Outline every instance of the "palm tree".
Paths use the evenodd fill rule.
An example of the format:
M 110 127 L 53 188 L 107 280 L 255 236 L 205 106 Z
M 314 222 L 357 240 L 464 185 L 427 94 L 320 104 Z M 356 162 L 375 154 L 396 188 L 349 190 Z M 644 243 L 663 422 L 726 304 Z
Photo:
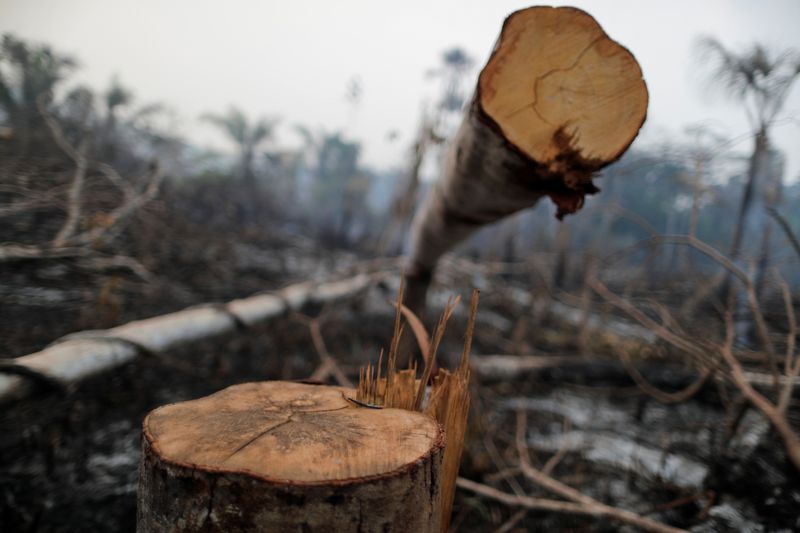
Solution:
M 244 113 L 236 107 L 232 107 L 224 114 L 205 114 L 201 118 L 219 127 L 231 139 L 236 143 L 240 151 L 240 176 L 248 185 L 254 185 L 255 179 L 253 164 L 255 152 L 258 147 L 272 138 L 278 120 L 262 118 L 251 124 Z
M 750 158 L 746 182 L 741 201 L 730 251 L 731 259 L 740 263 L 745 232 L 751 235 L 753 242 L 761 245 L 755 276 L 756 290 L 760 290 L 768 267 L 771 227 L 766 211 L 780 200 L 782 183 L 780 174 L 773 167 L 773 155 L 770 145 L 771 128 L 780 114 L 789 92 L 800 74 L 800 52 L 791 49 L 775 54 L 758 43 L 738 54 L 729 50 L 714 38 L 706 37 L 699 42 L 699 48 L 703 56 L 711 62 L 711 81 L 728 96 L 741 103 L 745 110 L 754 138 L 754 147 Z M 736 307 L 736 343 L 750 344 L 753 336 L 753 321 L 747 308 L 745 294 L 739 294 Z M 732 275 L 729 271 L 720 295 L 727 300 L 733 295 Z
M 103 96 L 105 107 L 105 119 L 102 128 L 102 146 L 104 158 L 113 162 L 116 154 L 116 139 L 119 109 L 130 105 L 133 100 L 133 93 L 122 85 L 117 77 L 114 76 L 109 87 Z
M 794 82 L 800 77 L 800 51 L 789 49 L 776 54 L 757 44 L 739 53 L 727 49 L 716 39 L 706 36 L 697 45 L 703 57 L 711 62 L 711 81 L 727 95 L 743 105 L 754 137 L 754 145 L 749 164 L 747 179 L 740 206 L 730 253 L 733 259 L 738 259 L 741 251 L 743 237 L 754 209 L 753 204 L 763 202 L 768 206 L 780 198 L 780 176 L 771 176 L 770 139 L 771 128 L 780 114 Z M 763 242 L 762 263 L 766 263 L 768 238 Z M 767 264 L 762 264 L 758 270 L 762 273 Z M 756 213 L 757 218 L 763 218 L 761 213 Z
M 20 154 L 26 153 L 33 133 L 46 130 L 42 127 L 42 119 L 37 110 L 37 99 L 42 95 L 51 92 L 55 86 L 75 65 L 75 60 L 54 52 L 46 45 L 32 45 L 9 34 L 5 34 L 0 43 L 0 105 L 12 130 Z

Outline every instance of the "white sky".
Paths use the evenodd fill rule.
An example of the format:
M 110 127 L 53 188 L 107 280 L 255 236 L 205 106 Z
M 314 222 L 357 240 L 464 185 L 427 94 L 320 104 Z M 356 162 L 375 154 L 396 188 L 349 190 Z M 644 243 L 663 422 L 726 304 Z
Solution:
M 531 3 L 506 0 L 317 0 L 225 0 L 0 0 L 0 32 L 12 32 L 22 38 L 48 42 L 60 51 L 74 54 L 83 64 L 75 79 L 96 88 L 105 88 L 114 74 L 135 91 L 139 102 L 163 101 L 179 115 L 178 131 L 197 143 L 220 146 L 221 140 L 211 126 L 196 119 L 202 112 L 223 111 L 232 103 L 253 115 L 280 116 L 286 126 L 298 123 L 329 130 L 342 129 L 364 143 L 365 162 L 376 167 L 403 165 L 415 128 L 423 95 L 431 93 L 431 82 L 422 74 L 438 64 L 441 51 L 458 44 L 484 64 L 506 14 Z M 748 131 L 743 111 L 719 96 L 706 96 L 691 48 L 696 37 L 708 33 L 734 49 L 759 41 L 776 48 L 800 47 L 800 0 L 673 0 L 665 1 L 623 0 L 577 0 L 571 3 L 592 13 L 611 37 L 627 46 L 639 60 L 651 93 L 649 116 L 642 138 L 646 141 L 680 140 L 684 125 L 708 121 L 732 137 Z M 796 84 L 784 113 L 795 117 L 774 128 L 774 142 L 788 156 L 787 181 L 800 178 L 800 83 Z M 363 101 L 355 113 L 344 100 L 345 86 L 357 74 L 363 85 Z M 386 139 L 387 131 L 398 129 L 402 137 L 393 144 Z M 738 146 L 747 151 L 747 141 Z

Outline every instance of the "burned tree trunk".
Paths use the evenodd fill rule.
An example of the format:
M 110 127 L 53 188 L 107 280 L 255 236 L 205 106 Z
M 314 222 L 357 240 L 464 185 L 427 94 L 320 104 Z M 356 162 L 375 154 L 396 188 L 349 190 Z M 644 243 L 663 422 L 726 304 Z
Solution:
M 202 399 L 165 406 L 150 413 L 144 421 L 143 449 L 138 496 L 138 532 L 173 531 L 338 531 L 439 532 L 441 516 L 440 472 L 444 445 L 444 431 L 434 419 L 420 413 L 396 409 L 364 409 L 347 398 L 355 396 L 355 391 L 333 387 L 284 382 L 262 382 L 234 386 Z
M 424 310 L 425 293 L 438 257 L 482 226 L 533 205 L 545 195 L 556 203 L 558 219 L 581 208 L 585 195 L 599 191 L 592 182 L 592 174 L 619 158 L 633 141 L 645 119 L 648 97 L 641 71 L 631 52 L 608 37 L 592 16 L 576 8 L 534 7 L 515 12 L 506 19 L 499 39 L 488 62 L 480 74 L 477 89 L 452 146 L 440 181 L 434 186 L 413 222 L 410 259 L 407 268 L 407 305 L 419 314 Z

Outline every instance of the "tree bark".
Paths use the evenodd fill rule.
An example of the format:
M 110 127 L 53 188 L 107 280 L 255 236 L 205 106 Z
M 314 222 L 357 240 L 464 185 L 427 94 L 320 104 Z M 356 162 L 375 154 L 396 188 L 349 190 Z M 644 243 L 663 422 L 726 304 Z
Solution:
M 473 99 L 453 143 L 440 180 L 432 189 L 413 221 L 410 256 L 407 268 L 408 295 L 416 295 L 417 302 L 407 300 L 407 305 L 418 314 L 424 314 L 425 287 L 440 256 L 481 227 L 534 204 L 545 195 L 556 203 L 558 219 L 581 208 L 585 195 L 599 192 L 592 182 L 592 174 L 619 158 L 633 141 L 645 119 L 648 97 L 641 71 L 632 53 L 608 37 L 591 15 L 574 8 L 533 7 L 512 13 L 506 20 L 493 53 L 481 73 Z
M 444 431 L 434 419 L 420 413 L 396 409 L 373 409 L 360 407 L 346 398 L 355 396 L 355 391 L 334 387 L 285 382 L 265 382 L 236 385 L 208 397 L 158 408 L 145 417 L 138 497 L 137 529 L 140 533 L 174 531 L 367 532 L 439 532 L 440 523 L 440 471 L 444 446 Z

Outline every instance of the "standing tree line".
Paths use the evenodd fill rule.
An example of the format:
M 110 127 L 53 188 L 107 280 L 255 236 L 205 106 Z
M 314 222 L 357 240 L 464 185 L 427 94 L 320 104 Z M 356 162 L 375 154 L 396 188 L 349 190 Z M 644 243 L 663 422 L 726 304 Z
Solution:
M 109 165 L 141 191 L 148 166 L 155 162 L 183 188 L 216 180 L 238 190 L 232 211 L 235 223 L 255 220 L 266 212 L 279 224 L 285 221 L 332 244 L 391 255 L 402 253 L 409 223 L 427 185 L 424 168 L 438 166 L 464 103 L 464 89 L 474 63 L 467 52 L 456 47 L 442 53 L 440 66 L 426 74 L 440 84 L 434 102 L 423 107 L 406 166 L 392 170 L 369 169 L 361 163 L 362 145 L 341 132 L 295 126 L 288 132 L 302 139 L 299 148 L 285 148 L 281 140 L 288 121 L 270 117 L 252 117 L 233 105 L 227 111 L 205 113 L 200 120 L 223 133 L 237 152 L 233 161 L 201 151 L 163 126 L 170 112 L 161 104 L 138 104 L 133 91 L 114 78 L 106 90 L 98 92 L 85 87 L 67 87 L 78 62 L 48 47 L 5 35 L 0 50 L 0 153 L 18 161 L 30 156 L 68 157 L 53 136 L 54 123 L 77 153 L 85 150 L 89 174 L 101 172 Z M 602 232 L 604 241 L 620 248 L 643 236 L 641 221 L 658 232 L 691 234 L 724 249 L 741 264 L 756 259 L 759 280 L 786 242 L 767 213 L 777 208 L 789 228 L 800 228 L 798 185 L 782 185 L 782 156 L 771 144 L 772 127 L 782 118 L 784 104 L 800 72 L 797 51 L 773 53 L 759 45 L 738 53 L 707 37 L 698 47 L 712 62 L 713 83 L 741 104 L 750 121 L 753 147 L 744 162 L 735 155 L 743 146 L 712 132 L 687 131 L 685 143 L 646 149 L 634 147 L 622 160 L 605 171 L 601 183 L 607 194 L 587 200 L 587 215 L 578 220 L 554 223 L 549 206 L 543 205 L 482 231 L 461 248 L 467 253 L 502 259 L 521 260 L 533 252 L 554 253 L 557 285 L 581 279 L 579 262 L 567 257 L 581 251 Z M 6 216 L 72 198 L 66 177 L 59 183 L 5 187 L 0 198 Z M 680 268 L 703 268 L 703 262 L 671 251 L 654 264 L 665 275 Z M 349 84 L 346 101 L 355 107 L 363 91 L 359 81 Z M 36 240 L 11 232 L 7 241 Z M 704 153 L 699 152 L 703 135 L 709 141 Z M 81 217 L 94 216 L 89 205 Z M 800 282 L 788 272 L 790 282 Z

